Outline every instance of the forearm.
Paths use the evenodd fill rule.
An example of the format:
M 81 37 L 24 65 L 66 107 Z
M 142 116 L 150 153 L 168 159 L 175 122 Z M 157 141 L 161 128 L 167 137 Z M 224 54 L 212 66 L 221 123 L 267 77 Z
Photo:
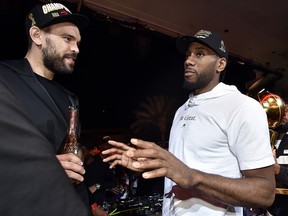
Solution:
M 258 207 L 267 207 L 271 205 L 274 199 L 275 188 L 269 179 L 261 177 L 250 177 L 235 179 L 222 177 L 222 176 L 204 173 L 196 170 L 192 170 L 190 179 L 194 179 L 191 182 L 192 187 L 196 188 L 208 196 L 213 198 L 224 203 L 235 206 Z

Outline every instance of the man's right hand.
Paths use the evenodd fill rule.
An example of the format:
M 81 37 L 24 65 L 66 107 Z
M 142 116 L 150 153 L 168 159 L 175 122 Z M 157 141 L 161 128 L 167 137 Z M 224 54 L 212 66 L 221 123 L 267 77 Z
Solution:
M 83 166 L 83 163 L 80 158 L 79 158 L 75 155 L 71 153 L 66 153 L 68 154 L 62 154 L 56 155 L 57 158 L 64 169 L 69 178 L 82 182 L 84 180 L 83 176 L 85 172 L 85 170 Z

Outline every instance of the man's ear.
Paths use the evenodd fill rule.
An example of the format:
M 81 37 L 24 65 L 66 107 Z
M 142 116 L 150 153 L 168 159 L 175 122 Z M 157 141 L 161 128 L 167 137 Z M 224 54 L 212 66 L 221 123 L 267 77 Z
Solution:
M 227 60 L 226 59 L 222 57 L 222 58 L 219 59 L 218 64 L 217 71 L 220 72 L 224 71 L 224 69 L 225 69 L 227 64 Z
M 29 30 L 29 34 L 31 38 L 31 39 L 37 46 L 42 45 L 42 33 L 40 29 L 36 26 L 32 26 Z

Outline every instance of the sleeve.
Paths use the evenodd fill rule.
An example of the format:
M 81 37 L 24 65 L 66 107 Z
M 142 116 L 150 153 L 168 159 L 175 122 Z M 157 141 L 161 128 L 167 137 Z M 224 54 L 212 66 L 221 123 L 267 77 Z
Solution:
M 238 122 L 238 124 L 233 124 L 229 138 L 229 143 L 233 143 L 235 144 L 231 147 L 233 152 L 237 155 L 239 161 L 240 169 L 245 170 L 253 169 L 274 165 L 274 160 L 271 148 L 270 141 L 269 129 L 268 125 L 267 116 L 264 110 L 261 106 L 257 101 L 253 101 L 254 99 L 244 101 L 239 107 L 237 113 L 233 119 L 234 122 Z

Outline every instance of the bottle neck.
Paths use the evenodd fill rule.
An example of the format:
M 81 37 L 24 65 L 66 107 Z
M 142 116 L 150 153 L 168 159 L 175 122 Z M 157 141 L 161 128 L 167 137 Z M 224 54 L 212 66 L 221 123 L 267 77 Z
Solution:
M 69 107 L 69 123 L 68 134 L 70 135 L 74 135 L 72 136 L 77 137 L 77 133 L 78 119 L 78 109 L 77 109 L 73 107 Z

